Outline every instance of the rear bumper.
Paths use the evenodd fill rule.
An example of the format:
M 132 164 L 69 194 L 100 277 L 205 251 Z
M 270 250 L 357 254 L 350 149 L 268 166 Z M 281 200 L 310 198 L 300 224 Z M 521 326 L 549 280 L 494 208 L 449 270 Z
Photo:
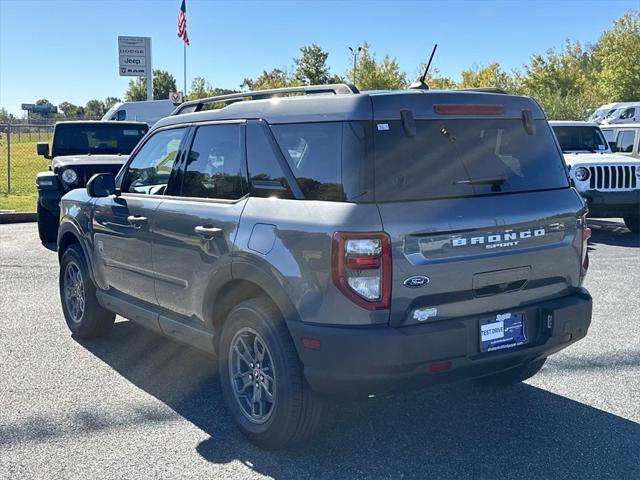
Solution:
M 640 210 L 640 190 L 616 192 L 605 192 L 591 190 L 579 193 L 586 199 L 589 210 L 589 216 L 594 217 L 620 217 L 625 215 L 638 213 Z
M 479 352 L 479 318 L 491 318 L 492 314 L 444 321 L 402 328 L 384 327 L 331 327 L 305 324 L 301 322 L 287 322 L 303 365 L 305 376 L 312 389 L 323 394 L 352 396 L 387 393 L 393 391 L 420 388 L 426 385 L 478 377 L 509 369 L 552 354 L 583 338 L 586 334 L 591 321 L 592 305 L 591 297 L 585 289 L 579 289 L 572 295 L 513 310 L 525 312 L 529 343 L 513 349 L 486 353 Z M 305 348 L 302 338 L 320 340 L 319 349 Z M 441 368 L 449 362 L 451 367 L 443 371 L 432 371 L 432 368 Z

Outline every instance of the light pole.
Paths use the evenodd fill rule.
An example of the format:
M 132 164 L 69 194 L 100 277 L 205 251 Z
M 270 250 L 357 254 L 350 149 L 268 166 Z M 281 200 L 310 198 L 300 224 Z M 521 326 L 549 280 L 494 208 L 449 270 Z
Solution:
M 357 56 L 361 51 L 363 46 L 359 46 L 355 48 L 355 49 L 351 47 L 348 47 L 350 51 L 353 56 L 353 81 L 354 87 L 356 84 L 357 61 Z

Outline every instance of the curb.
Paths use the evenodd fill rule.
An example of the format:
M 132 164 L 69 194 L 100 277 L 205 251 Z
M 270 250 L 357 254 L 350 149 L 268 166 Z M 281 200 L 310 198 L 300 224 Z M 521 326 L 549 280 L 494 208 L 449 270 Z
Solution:
M 0 224 L 22 223 L 31 222 L 37 222 L 37 213 L 0 213 Z

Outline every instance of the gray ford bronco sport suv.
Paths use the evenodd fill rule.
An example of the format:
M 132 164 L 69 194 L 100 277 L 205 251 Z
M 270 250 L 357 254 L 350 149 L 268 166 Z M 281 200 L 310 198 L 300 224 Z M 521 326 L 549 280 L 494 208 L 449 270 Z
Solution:
M 591 320 L 591 296 L 581 286 L 587 267 L 587 229 L 584 202 L 569 182 L 560 149 L 540 107 L 530 98 L 490 92 L 413 90 L 361 93 L 347 84 L 248 92 L 187 102 L 149 131 L 118 175 L 96 174 L 84 189 L 73 190 L 62 198 L 58 244 L 61 302 L 68 326 L 78 338 L 107 334 L 117 313 L 154 331 L 217 355 L 221 385 L 227 408 L 244 435 L 263 448 L 278 448 L 302 440 L 314 430 L 327 396 L 376 394 L 480 376 L 492 385 L 522 381 L 538 372 L 548 356 L 585 337 Z
M 38 142 L 36 153 L 51 161 L 48 171 L 38 172 L 36 179 L 38 193 L 37 212 L 39 237 L 42 242 L 56 242 L 59 219 L 59 205 L 61 197 L 71 189 L 84 188 L 88 180 L 96 173 L 110 173 L 116 175 L 138 142 L 148 130 L 148 126 L 140 122 L 65 121 L 56 123 L 53 134 L 51 152 L 47 142 Z

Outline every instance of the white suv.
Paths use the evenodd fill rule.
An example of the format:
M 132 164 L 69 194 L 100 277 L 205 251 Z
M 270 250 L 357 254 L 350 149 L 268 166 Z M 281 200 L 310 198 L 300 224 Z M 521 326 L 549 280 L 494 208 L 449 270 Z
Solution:
M 597 124 L 590 122 L 568 121 L 549 121 L 563 152 L 570 176 L 573 180 L 576 188 L 587 202 L 590 216 L 595 217 L 622 217 L 630 231 L 640 232 L 640 161 L 627 155 L 622 155 L 612 152 L 605 135 Z M 636 132 L 632 142 L 637 151 L 638 133 Z M 620 126 L 617 138 L 620 138 L 620 132 L 627 129 Z

